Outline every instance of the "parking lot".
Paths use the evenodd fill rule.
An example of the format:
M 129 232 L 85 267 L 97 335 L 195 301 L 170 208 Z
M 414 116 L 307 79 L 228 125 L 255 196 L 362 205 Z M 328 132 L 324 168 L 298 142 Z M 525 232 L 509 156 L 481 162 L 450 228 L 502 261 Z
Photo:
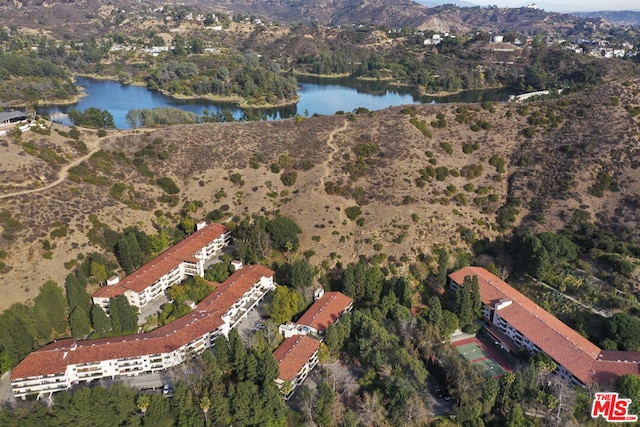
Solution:
M 246 317 L 238 324 L 237 329 L 241 338 L 242 338 L 245 343 L 250 345 L 253 341 L 255 334 L 260 328 L 255 325 L 263 324 L 266 316 L 264 309 L 265 305 L 271 302 L 271 295 L 269 292 L 260 303 L 258 303 L 254 309 L 250 310 Z

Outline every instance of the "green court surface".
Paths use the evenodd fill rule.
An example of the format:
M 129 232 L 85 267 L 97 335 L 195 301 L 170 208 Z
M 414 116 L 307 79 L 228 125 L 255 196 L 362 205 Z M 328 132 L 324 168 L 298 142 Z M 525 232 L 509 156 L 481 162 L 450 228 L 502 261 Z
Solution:
M 496 362 L 476 343 L 469 343 L 457 347 L 458 350 L 464 358 L 479 366 L 484 370 L 485 374 L 494 376 L 499 375 L 503 375 L 505 372 L 503 368 Z

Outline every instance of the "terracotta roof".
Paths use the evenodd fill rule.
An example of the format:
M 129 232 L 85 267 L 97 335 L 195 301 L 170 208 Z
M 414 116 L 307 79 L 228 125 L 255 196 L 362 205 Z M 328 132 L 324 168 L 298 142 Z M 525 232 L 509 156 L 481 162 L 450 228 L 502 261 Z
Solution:
M 300 325 L 310 326 L 323 333 L 324 333 L 330 324 L 335 323 L 347 308 L 354 300 L 339 292 L 327 292 L 310 307 L 300 318 L 296 323 Z
M 614 351 L 602 350 L 593 368 L 593 373 L 596 382 L 604 386 L 614 386 L 617 378 L 623 375 L 632 374 L 640 377 L 640 352 L 620 351 Z
M 65 372 L 67 365 L 88 363 L 101 361 L 171 352 L 218 328 L 224 323 L 221 317 L 256 283 L 263 277 L 272 277 L 275 272 L 261 265 L 250 265 L 235 272 L 213 292 L 203 299 L 191 313 L 148 333 L 88 340 L 67 339 L 58 341 L 31 353 L 13 369 L 12 378 L 24 378 Z
M 124 278 L 117 284 L 103 287 L 92 294 L 92 297 L 114 297 L 123 293 L 127 290 L 132 290 L 139 293 L 157 281 L 164 275 L 168 273 L 180 265 L 184 261 L 195 262 L 199 261 L 193 256 L 197 252 L 219 237 L 229 231 L 224 225 L 215 223 L 207 225 L 186 238 L 159 255 L 151 261 Z
M 578 333 L 493 274 L 481 267 L 466 267 L 449 275 L 455 283 L 462 284 L 466 276 L 477 276 L 479 284 L 482 302 L 491 308 L 495 308 L 495 304 L 501 300 L 511 300 L 512 304 L 500 309 L 497 313 L 539 348 L 550 356 L 574 375 L 585 384 L 593 383 L 592 368 L 600 352 L 600 348 Z
M 273 353 L 274 357 L 277 361 L 279 366 L 280 372 L 279 378 L 285 381 L 291 381 L 308 361 L 318 349 L 320 345 L 320 341 L 305 335 L 298 335 L 286 338 Z

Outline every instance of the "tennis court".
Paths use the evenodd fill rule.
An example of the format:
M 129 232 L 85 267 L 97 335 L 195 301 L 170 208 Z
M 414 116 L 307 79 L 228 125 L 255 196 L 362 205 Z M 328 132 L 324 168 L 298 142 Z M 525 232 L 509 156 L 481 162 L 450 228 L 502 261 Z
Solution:
M 503 375 L 506 371 L 483 349 L 478 341 L 469 342 L 466 340 L 467 342 L 456 346 L 461 355 L 466 359 L 483 369 L 486 375 L 499 376 Z

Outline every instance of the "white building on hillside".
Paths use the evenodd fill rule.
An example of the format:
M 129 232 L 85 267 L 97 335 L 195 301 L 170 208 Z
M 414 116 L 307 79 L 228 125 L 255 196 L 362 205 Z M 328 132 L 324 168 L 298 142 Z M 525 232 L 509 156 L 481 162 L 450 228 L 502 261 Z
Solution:
M 93 303 L 99 305 L 108 313 L 110 299 L 124 294 L 131 305 L 141 309 L 171 286 L 182 281 L 188 276 L 199 276 L 203 277 L 205 268 L 220 251 L 229 244 L 231 238 L 229 229 L 221 224 L 208 224 L 202 222 L 198 224 L 197 231 L 161 254 L 157 257 L 120 281 L 109 279 L 108 285 L 101 288 L 92 294 Z
M 274 272 L 261 265 L 246 266 L 235 272 L 209 295 L 189 314 L 148 333 L 90 340 L 63 339 L 31 353 L 13 369 L 11 383 L 15 396 L 24 398 L 29 395 L 44 395 L 64 390 L 78 383 L 123 376 L 130 376 L 161 371 L 184 362 L 188 358 L 213 346 L 216 338 L 222 334 L 226 336 L 275 286 L 273 279 Z

